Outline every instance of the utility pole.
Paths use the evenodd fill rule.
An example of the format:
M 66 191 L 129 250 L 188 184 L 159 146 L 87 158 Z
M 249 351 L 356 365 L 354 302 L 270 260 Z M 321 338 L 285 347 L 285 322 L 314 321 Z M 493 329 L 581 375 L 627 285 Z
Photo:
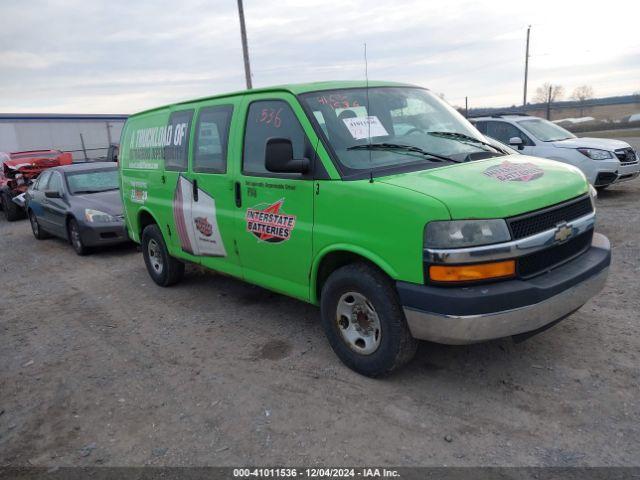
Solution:
M 243 4 L 242 0 L 237 0 L 240 22 L 242 44 L 244 61 L 244 65 L 247 89 L 252 89 L 251 73 L 249 59 L 247 39 L 245 21 L 244 15 Z
M 525 63 L 524 82 L 523 106 L 525 109 L 527 104 L 527 93 L 528 71 L 529 49 L 531 24 L 529 25 L 527 30 L 526 45 Z
M 468 118 L 468 96 L 465 96 L 465 118 Z
M 548 120 L 550 120 L 550 113 L 552 97 L 553 85 L 551 85 L 549 86 L 547 107 L 546 118 Z

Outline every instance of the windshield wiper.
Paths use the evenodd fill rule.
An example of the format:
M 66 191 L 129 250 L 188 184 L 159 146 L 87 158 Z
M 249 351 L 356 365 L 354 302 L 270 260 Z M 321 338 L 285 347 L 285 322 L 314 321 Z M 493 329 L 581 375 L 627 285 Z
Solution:
M 73 192 L 73 194 L 87 194 L 98 193 L 117 190 L 120 188 L 118 187 L 114 187 L 112 188 L 107 188 L 95 190 L 78 190 Z
M 449 162 L 460 163 L 459 161 L 448 157 L 432 153 L 415 146 L 390 143 L 372 143 L 370 144 L 359 145 L 348 147 L 347 150 L 401 150 L 409 152 L 417 153 L 422 155 L 431 157 L 435 160 L 441 162 L 445 161 Z
M 504 154 L 509 153 L 494 145 L 471 136 L 466 134 L 457 132 L 435 131 L 426 132 L 431 135 L 436 136 L 447 138 L 451 138 L 455 140 L 470 142 L 487 146 L 499 152 Z

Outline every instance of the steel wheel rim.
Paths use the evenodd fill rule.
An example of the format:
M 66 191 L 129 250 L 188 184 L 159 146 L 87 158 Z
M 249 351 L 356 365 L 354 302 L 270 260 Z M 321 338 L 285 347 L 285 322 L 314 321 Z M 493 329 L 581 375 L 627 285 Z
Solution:
M 163 271 L 163 261 L 160 246 L 156 240 L 152 239 L 148 243 L 147 251 L 150 264 L 155 272 L 159 274 Z
M 39 226 L 35 217 L 35 214 L 31 212 L 29 216 L 29 217 L 31 224 L 32 230 L 35 236 L 39 235 L 38 234 Z
M 342 339 L 353 351 L 363 355 L 369 355 L 375 352 L 380 347 L 382 330 L 380 320 L 375 309 L 369 300 L 362 294 L 355 292 L 347 292 L 341 296 L 337 304 L 336 317 L 336 325 Z

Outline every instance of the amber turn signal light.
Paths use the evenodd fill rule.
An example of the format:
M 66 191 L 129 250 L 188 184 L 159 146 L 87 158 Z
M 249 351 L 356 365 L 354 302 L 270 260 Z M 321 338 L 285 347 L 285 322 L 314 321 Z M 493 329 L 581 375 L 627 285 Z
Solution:
M 433 265 L 429 267 L 430 280 L 438 282 L 459 282 L 476 281 L 488 279 L 511 277 L 515 275 L 515 260 L 504 261 L 487 263 L 451 266 L 445 265 Z

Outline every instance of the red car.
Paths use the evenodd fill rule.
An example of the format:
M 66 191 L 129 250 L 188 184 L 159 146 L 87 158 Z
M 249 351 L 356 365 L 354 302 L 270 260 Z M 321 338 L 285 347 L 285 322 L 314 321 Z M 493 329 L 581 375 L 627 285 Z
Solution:
M 42 171 L 55 166 L 68 165 L 72 163 L 72 157 L 71 153 L 54 150 L 38 150 L 34 151 L 15 152 L 7 154 L 0 153 L 0 207 L 4 212 L 7 221 L 14 221 L 25 217 L 24 210 L 12 201 L 13 198 L 26 192 L 29 185 Z

